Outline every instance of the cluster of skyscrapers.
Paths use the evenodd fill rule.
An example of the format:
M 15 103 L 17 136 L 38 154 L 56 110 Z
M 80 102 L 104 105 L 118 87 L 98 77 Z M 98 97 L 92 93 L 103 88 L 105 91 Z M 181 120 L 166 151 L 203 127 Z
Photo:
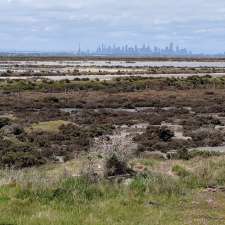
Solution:
M 173 45 L 175 44 L 171 43 L 169 45 L 164 48 L 155 47 L 151 47 L 148 45 L 144 45 L 140 47 L 136 45 L 132 46 L 126 44 L 126 45 L 121 46 L 111 45 L 107 46 L 103 44 L 99 46 L 98 47 L 95 51 L 91 52 L 89 50 L 85 51 L 81 51 L 80 46 L 77 53 L 79 55 L 89 55 L 110 56 L 183 56 L 192 55 L 192 52 L 187 50 L 186 48 L 180 48 L 179 46 L 175 46 Z

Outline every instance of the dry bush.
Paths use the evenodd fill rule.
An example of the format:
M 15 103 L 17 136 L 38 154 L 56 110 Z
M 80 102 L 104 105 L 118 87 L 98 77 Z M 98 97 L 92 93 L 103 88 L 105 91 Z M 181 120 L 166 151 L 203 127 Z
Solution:
M 221 131 L 210 128 L 200 128 L 196 130 L 190 133 L 190 134 L 195 145 L 201 147 L 209 146 L 212 147 L 219 146 L 223 144 L 225 139 L 224 133 L 221 132 Z

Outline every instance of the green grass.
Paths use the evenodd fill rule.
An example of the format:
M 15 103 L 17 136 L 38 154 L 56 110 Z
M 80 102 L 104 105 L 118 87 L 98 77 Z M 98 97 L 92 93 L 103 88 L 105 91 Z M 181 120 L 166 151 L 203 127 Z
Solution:
M 71 123 L 72 122 L 60 120 L 55 120 L 57 121 L 53 121 L 41 122 L 33 124 L 32 126 L 26 129 L 29 132 L 34 131 L 32 132 L 41 131 L 52 133 L 56 133 L 59 132 L 59 128 L 63 125 L 67 125 Z
M 4 224 L 23 225 L 141 225 L 179 225 L 183 224 L 194 225 L 198 224 L 205 225 L 210 225 L 225 224 L 225 193 L 220 191 L 210 192 L 205 189 L 206 185 L 213 181 L 216 186 L 225 185 L 222 179 L 225 166 L 224 161 L 224 157 L 213 157 L 215 158 L 171 162 L 171 169 L 180 176 L 169 176 L 160 172 L 146 172 L 145 174 L 139 175 L 128 184 L 120 183 L 114 183 L 104 180 L 97 183 L 93 183 L 84 177 L 76 178 L 69 176 L 60 176 L 52 182 L 53 177 L 48 175 L 48 183 L 42 185 L 42 178 L 26 170 L 26 176 L 21 180 L 13 180 L 0 186 L 0 225 Z M 168 161 L 155 162 L 156 167 L 162 164 L 170 165 Z M 44 171 L 41 170 L 42 176 L 45 176 L 44 172 L 48 170 L 46 166 Z M 191 167 L 190 173 L 186 168 Z M 39 182 L 38 186 L 34 185 Z
M 133 182 L 130 186 L 112 185 L 108 183 L 90 184 L 84 180 L 70 179 L 64 181 L 54 188 L 50 187 L 44 190 L 34 190 L 24 189 L 19 186 L 5 186 L 0 188 L 0 208 L 1 212 L 0 219 L 0 224 L 31 225 L 100 225 L 129 225 L 131 224 L 136 225 L 140 224 L 144 225 L 155 224 L 165 225 L 196 224 L 210 224 L 214 225 L 218 218 L 220 224 L 225 224 L 223 220 L 220 221 L 225 215 L 225 207 L 224 202 L 216 208 L 211 207 L 203 196 L 202 192 L 196 191 L 185 194 L 183 193 L 177 193 L 175 188 L 172 195 L 168 191 L 168 187 L 176 188 L 165 180 L 157 179 L 151 183 L 151 177 L 144 181 L 139 178 Z M 212 197 L 210 193 L 207 198 L 211 198 L 220 201 L 225 195 L 221 193 L 215 193 Z M 167 188 L 150 188 L 149 185 L 163 184 L 162 180 Z

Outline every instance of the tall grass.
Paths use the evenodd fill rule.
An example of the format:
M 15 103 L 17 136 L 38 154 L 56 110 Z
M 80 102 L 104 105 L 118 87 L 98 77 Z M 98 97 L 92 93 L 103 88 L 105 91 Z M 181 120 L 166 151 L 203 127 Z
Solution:
M 136 195 L 142 196 L 148 194 L 178 195 L 182 195 L 187 192 L 188 189 L 203 188 L 211 186 L 220 186 L 225 185 L 225 161 L 224 157 L 216 157 L 200 160 L 197 165 L 193 166 L 192 170 L 188 170 L 184 167 L 180 165 L 176 165 L 172 167 L 173 173 L 177 175 L 175 177 L 160 173 L 152 172 L 145 172 L 133 178 L 128 184 L 124 183 L 116 183 L 103 179 L 92 179 L 84 174 L 79 177 L 73 177 L 73 175 L 62 171 L 53 174 L 48 173 L 44 170 L 32 169 L 17 170 L 9 169 L 0 171 L 0 186 L 15 186 L 19 188 L 19 196 L 22 198 L 31 198 L 63 201 L 63 198 L 66 202 L 85 201 L 89 201 L 98 198 L 100 199 L 120 195 L 126 195 L 127 192 L 132 192 Z
M 135 193 L 139 195 L 152 194 L 172 196 L 175 195 L 181 195 L 185 194 L 186 190 L 186 186 L 179 180 L 169 176 L 160 174 L 151 173 L 145 176 L 139 176 L 132 182 L 130 187 Z

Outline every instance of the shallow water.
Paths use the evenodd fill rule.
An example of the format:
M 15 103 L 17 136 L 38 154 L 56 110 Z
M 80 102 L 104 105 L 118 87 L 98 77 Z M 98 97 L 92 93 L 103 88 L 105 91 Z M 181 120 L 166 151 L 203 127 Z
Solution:
M 193 149 L 191 149 L 191 151 L 198 150 L 196 151 L 214 152 L 221 153 L 225 153 L 225 146 L 218 146 L 216 147 L 201 147 Z
M 157 109 L 157 107 L 136 107 L 132 108 L 92 108 L 88 110 L 94 110 L 96 112 L 102 111 L 102 110 L 114 112 L 128 112 L 132 113 L 145 112 L 153 111 Z M 69 113 L 78 112 L 84 110 L 83 108 L 61 108 L 60 110 L 63 112 Z M 177 107 L 163 107 L 159 109 L 166 111 L 178 109 Z M 183 109 L 186 109 L 191 112 L 192 108 L 188 107 L 183 107 Z
M 103 67 L 101 66 L 108 67 L 160 67 L 164 66 L 169 67 L 187 67 L 191 68 L 198 67 L 225 67 L 225 61 L 221 61 L 217 62 L 213 61 L 209 62 L 197 61 L 199 62 L 185 61 L 134 61 L 130 62 L 122 61 L 102 61 L 98 60 L 96 61 L 16 61 L 0 62 L 0 67 L 6 67 L 18 65 L 21 66 L 74 66 L 94 66 Z

